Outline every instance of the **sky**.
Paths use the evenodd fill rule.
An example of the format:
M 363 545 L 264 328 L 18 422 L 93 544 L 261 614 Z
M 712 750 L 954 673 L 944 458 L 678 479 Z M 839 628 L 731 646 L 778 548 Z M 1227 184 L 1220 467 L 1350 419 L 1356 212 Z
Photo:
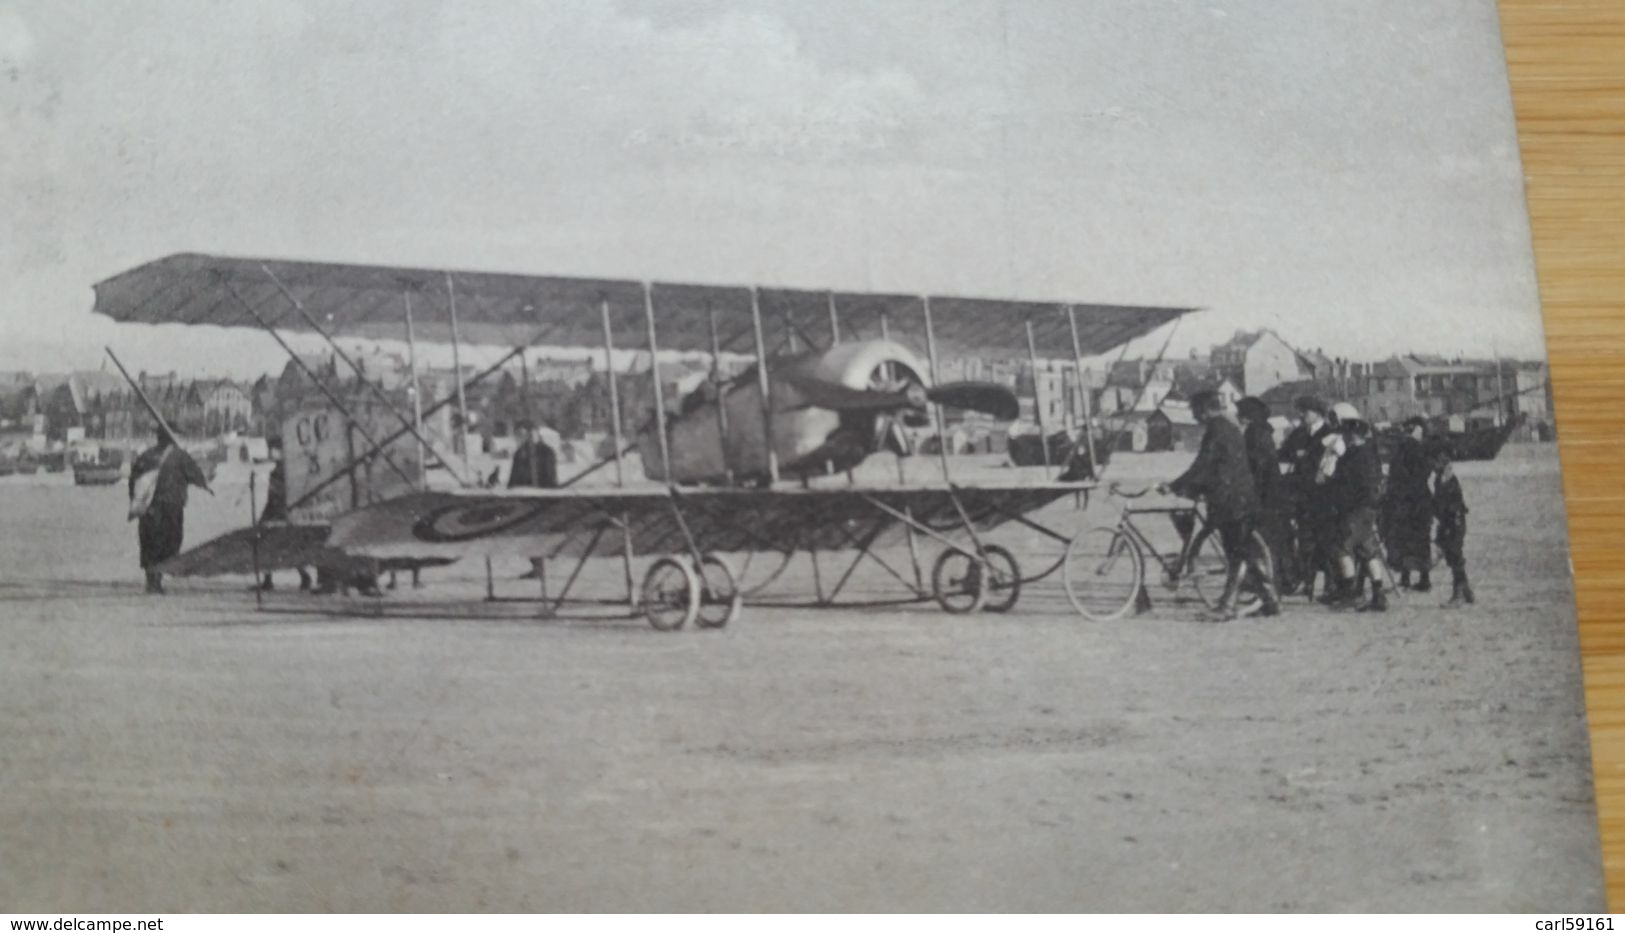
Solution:
M 0 369 L 97 368 L 108 344 L 134 369 L 243 376 L 282 366 L 271 337 L 242 330 L 116 325 L 91 313 L 94 282 L 178 251 L 515 272 L 1203 307 L 1176 332 L 1172 352 L 1204 351 L 1240 328 L 1272 327 L 1297 346 L 1362 360 L 1411 351 L 1542 358 L 1544 347 L 1509 90 L 1493 0 L 1209 0 L 462 0 L 0 0 Z M 1134 349 L 1156 352 L 1162 333 Z

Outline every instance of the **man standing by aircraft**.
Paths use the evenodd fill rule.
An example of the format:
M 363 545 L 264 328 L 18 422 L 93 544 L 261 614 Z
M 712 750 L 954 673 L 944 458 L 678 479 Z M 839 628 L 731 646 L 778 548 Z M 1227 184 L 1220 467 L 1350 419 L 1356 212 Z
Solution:
M 129 484 L 130 503 L 129 518 L 137 519 L 141 566 L 145 573 L 147 593 L 160 594 L 164 592 L 158 566 L 181 551 L 184 529 L 184 514 L 189 486 L 196 486 L 212 494 L 207 479 L 196 462 L 178 446 L 167 428 L 159 426 L 156 444 L 139 455 L 132 466 Z
M 1206 501 L 1209 523 L 1219 532 L 1228 564 L 1224 590 L 1217 608 L 1204 618 L 1214 622 L 1234 620 L 1244 571 L 1252 575 L 1263 601 L 1262 615 L 1273 616 L 1280 612 L 1275 586 L 1267 571 L 1265 555 L 1255 531 L 1261 512 L 1260 500 L 1249 465 L 1241 428 L 1227 412 L 1216 391 L 1199 391 L 1190 398 L 1191 411 L 1204 423 L 1204 432 L 1196 458 L 1188 470 L 1174 481 L 1160 486 L 1160 490 L 1189 498 L 1202 498 Z
M 533 425 L 528 421 L 520 421 L 516 426 L 516 434 L 519 442 L 515 449 L 509 471 L 507 488 L 554 488 L 558 487 L 557 466 L 557 456 L 553 448 L 536 435 Z M 543 573 L 544 558 L 534 556 L 531 560 L 532 569 L 520 578 L 524 579 L 540 579 Z
M 518 443 L 513 454 L 507 484 L 508 488 L 554 488 L 558 486 L 556 452 L 546 443 L 537 436 L 531 423 L 527 421 L 520 421 L 517 426 Z

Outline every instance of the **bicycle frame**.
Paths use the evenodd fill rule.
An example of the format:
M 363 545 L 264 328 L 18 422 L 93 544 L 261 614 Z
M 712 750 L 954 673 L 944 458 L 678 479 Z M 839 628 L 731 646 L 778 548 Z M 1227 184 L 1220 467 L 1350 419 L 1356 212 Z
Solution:
M 1142 558 L 1148 556 L 1156 560 L 1166 577 L 1177 583 L 1189 568 L 1192 558 L 1213 531 L 1199 506 L 1136 507 L 1124 504 L 1115 528 L 1126 536 L 1141 553 Z M 1161 551 L 1138 526 L 1134 521 L 1134 515 L 1163 514 L 1171 517 L 1188 516 L 1195 521 L 1188 535 L 1175 521 L 1175 529 L 1180 533 L 1183 543 L 1177 555 L 1173 555 L 1174 561 L 1170 564 L 1170 556 Z

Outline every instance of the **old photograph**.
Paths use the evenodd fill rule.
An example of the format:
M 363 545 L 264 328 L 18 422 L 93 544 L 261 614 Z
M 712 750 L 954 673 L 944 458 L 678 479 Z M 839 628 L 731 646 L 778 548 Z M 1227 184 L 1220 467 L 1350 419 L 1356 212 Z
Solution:
M 0 787 L 0 910 L 20 912 L 1600 911 L 1603 890 L 1555 419 L 1504 52 L 1494 0 L 1156 0 L 347 0 L 16 1 L 0 12 Z

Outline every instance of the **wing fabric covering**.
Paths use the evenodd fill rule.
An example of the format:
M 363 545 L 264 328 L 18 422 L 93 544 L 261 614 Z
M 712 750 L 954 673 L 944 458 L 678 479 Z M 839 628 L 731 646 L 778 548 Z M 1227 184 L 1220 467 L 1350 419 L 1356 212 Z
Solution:
M 131 269 L 96 284 L 94 312 L 128 323 L 261 327 L 261 320 L 280 330 L 309 333 L 314 327 L 288 300 L 292 297 L 324 331 L 335 336 L 403 340 L 405 307 L 411 303 L 417 340 L 450 342 L 450 306 L 455 302 L 461 341 L 504 346 L 541 345 L 595 349 L 602 347 L 605 310 L 616 347 L 647 348 L 643 282 L 632 280 L 564 277 L 176 254 Z M 1193 308 L 1002 300 L 930 296 L 933 334 L 944 352 L 1026 356 L 1029 324 L 1041 357 L 1066 359 L 1074 355 L 1068 308 L 1075 310 L 1080 350 L 1086 356 L 1102 354 L 1190 312 Z M 885 322 L 898 338 L 916 343 L 924 334 L 924 299 L 915 295 L 762 288 L 754 290 L 771 347 L 778 347 L 793 334 L 822 336 L 829 334 L 831 304 L 837 309 L 844 335 L 879 337 Z M 725 350 L 750 353 L 752 288 L 656 282 L 650 284 L 661 350 L 709 352 L 713 317 Z
M 262 572 L 314 566 L 320 563 L 330 564 L 344 559 L 343 555 L 328 548 L 326 542 L 330 528 L 324 524 L 313 525 L 266 523 L 258 529 L 258 565 Z M 165 574 L 186 577 L 204 577 L 251 574 L 254 568 L 255 528 L 245 527 L 222 535 L 173 557 L 158 568 Z
M 262 524 L 258 530 L 258 556 L 254 554 L 256 531 L 253 527 L 241 528 L 219 536 L 180 554 L 161 565 L 158 569 L 168 575 L 180 577 L 250 576 L 256 568 L 262 573 L 319 567 L 342 569 L 368 565 L 369 561 L 328 546 L 329 526 L 325 524 L 289 524 L 272 522 Z M 406 569 L 451 563 L 454 558 L 433 557 L 421 559 L 384 560 L 379 569 Z

